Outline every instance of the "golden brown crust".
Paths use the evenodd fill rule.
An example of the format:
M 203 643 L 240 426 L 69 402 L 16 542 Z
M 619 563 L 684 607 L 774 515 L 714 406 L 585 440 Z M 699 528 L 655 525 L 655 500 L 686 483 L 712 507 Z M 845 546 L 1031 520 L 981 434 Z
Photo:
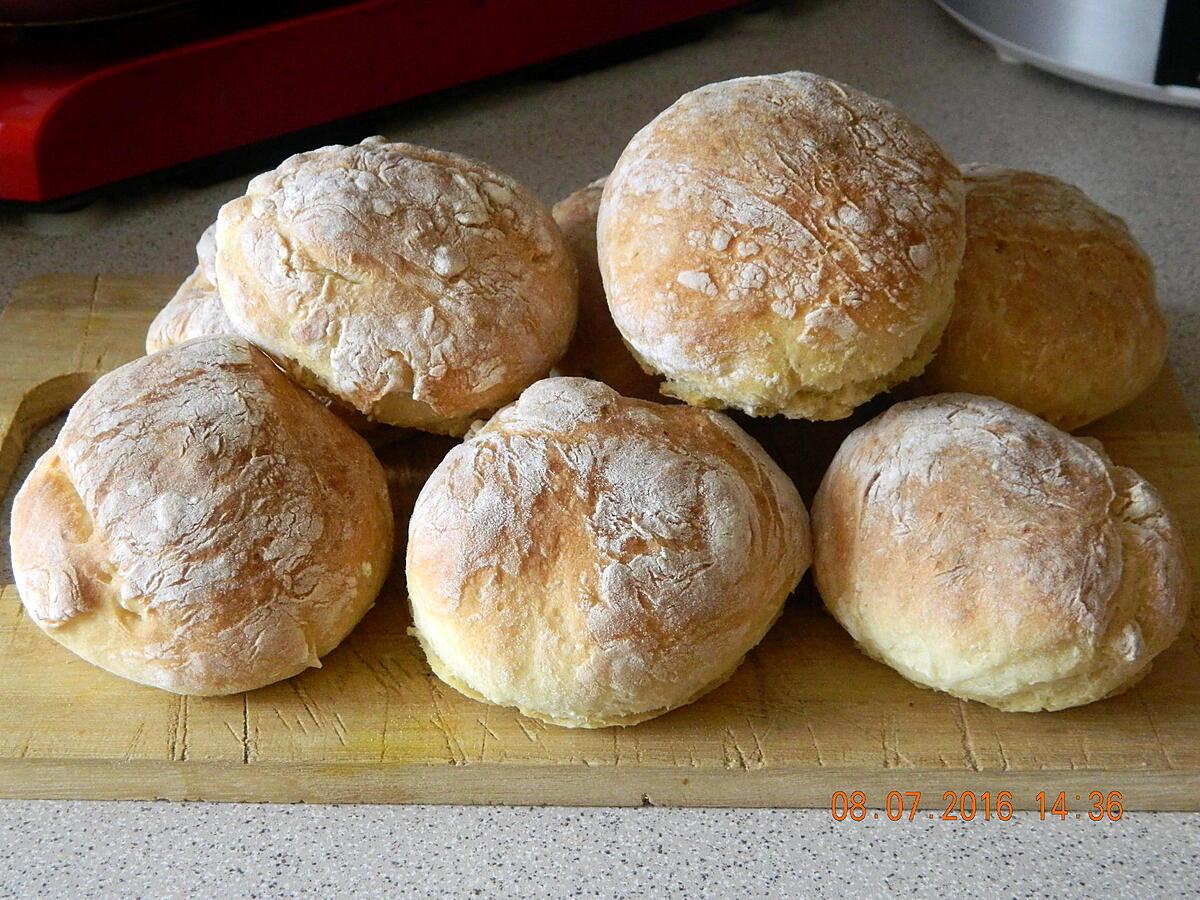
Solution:
M 104 376 L 77 402 L 53 447 L 43 456 L 13 502 L 12 554 L 17 586 L 28 614 L 48 635 L 87 660 L 123 677 L 179 693 L 212 695 L 252 689 L 297 674 L 336 646 L 372 604 L 390 565 L 392 521 L 383 472 L 366 444 L 306 393 L 289 382 L 267 357 L 240 338 L 196 340 L 134 361 Z
M 561 200 L 553 208 L 552 213 L 566 239 L 573 256 L 579 277 L 579 315 L 574 335 L 566 353 L 555 367 L 555 374 L 590 378 L 604 382 L 625 396 L 664 402 L 658 388 L 661 378 L 646 372 L 632 355 L 612 320 L 597 260 L 596 223 L 605 179 L 599 179 Z
M 1022 407 L 1063 428 L 1072 430 L 1122 407 L 1147 388 L 1160 371 L 1166 357 L 1166 326 L 1155 299 L 1153 268 L 1121 219 L 1099 208 L 1078 189 L 1050 176 L 989 166 L 964 166 L 967 183 L 967 245 L 956 288 L 957 303 L 938 353 L 919 383 L 928 392 L 961 391 L 990 395 Z
M 574 377 L 539 381 L 449 454 L 422 490 L 410 523 L 406 572 L 416 632 L 438 677 L 467 693 L 556 724 L 579 727 L 631 724 L 689 702 L 726 679 L 774 621 L 811 560 L 807 515 L 795 488 L 759 446 L 726 417 L 709 411 L 624 398 L 603 384 Z
M 993 398 L 948 393 L 898 404 L 852 434 L 839 450 L 813 502 L 815 578 L 825 604 L 865 651 L 915 682 L 1010 711 L 1052 710 L 1087 703 L 1124 690 L 1143 676 L 1154 658 L 1178 636 L 1187 615 L 1189 578 L 1181 536 L 1169 518 L 1156 491 L 1132 470 L 1114 465 L 1094 443 L 1084 443 L 1029 414 Z
M 948 316 L 964 238 L 962 181 L 957 169 L 928 136 L 889 105 L 845 85 L 809 73 L 791 72 L 712 84 L 684 96 L 634 137 L 606 183 L 598 224 L 600 266 L 615 323 L 641 364 L 668 376 L 662 391 L 694 404 L 737 407 L 751 414 L 834 419 L 926 365 Z
M 564 352 L 575 324 L 577 279 L 566 245 L 548 210 L 522 186 L 481 163 L 453 154 L 371 138 L 351 147 L 332 146 L 297 155 L 251 181 L 246 195 L 224 205 L 217 220 L 217 269 L 225 309 L 238 329 L 281 361 L 300 384 L 318 387 L 380 422 L 460 434 L 475 417 L 502 405 L 547 371 Z

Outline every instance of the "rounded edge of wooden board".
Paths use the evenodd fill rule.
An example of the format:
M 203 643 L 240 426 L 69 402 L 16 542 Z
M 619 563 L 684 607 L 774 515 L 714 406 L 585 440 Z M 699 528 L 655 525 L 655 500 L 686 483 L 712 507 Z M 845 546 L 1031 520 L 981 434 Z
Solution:
M 1087 813 L 1089 792 L 1121 790 L 1126 810 L 1200 811 L 1200 772 L 1153 770 L 1117 773 L 1090 769 L 973 772 L 913 769 L 827 769 L 819 772 L 776 770 L 732 773 L 720 770 L 682 772 L 673 768 L 639 767 L 621 771 L 604 765 L 586 768 L 562 764 L 544 766 L 269 764 L 230 765 L 217 763 L 163 761 L 126 763 L 104 760 L 25 760 L 0 760 L 0 796 L 12 799 L 170 800 L 179 801 L 303 803 L 371 803 L 561 806 L 631 806 L 829 809 L 833 791 L 864 791 L 868 810 L 885 809 L 888 791 L 922 791 L 919 815 L 942 814 L 944 791 L 1012 792 L 1013 809 L 1038 809 L 1037 792 L 1066 792 L 1071 812 Z

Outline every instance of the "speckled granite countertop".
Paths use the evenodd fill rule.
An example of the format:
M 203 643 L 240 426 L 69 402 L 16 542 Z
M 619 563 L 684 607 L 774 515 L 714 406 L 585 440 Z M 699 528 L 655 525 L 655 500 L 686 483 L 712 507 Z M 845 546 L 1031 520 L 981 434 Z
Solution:
M 833 823 L 826 811 L 588 810 L 398 807 L 289 807 L 176 804 L 5 802 L 0 804 L 0 895 L 225 894 L 262 896 L 378 892 L 728 895 L 738 888 L 758 894 L 898 893 L 1012 896 L 1063 894 L 1139 897 L 1200 892 L 1200 815 L 1130 814 L 1119 824 L 1043 823 L 1023 813 L 1011 823 Z M 1057 173 L 1125 217 L 1157 266 L 1160 299 L 1172 325 L 1171 355 L 1194 418 L 1200 418 L 1200 155 L 1200 113 L 1107 95 L 1021 67 L 1007 66 L 928 3 L 915 0 L 811 0 L 734 18 L 696 42 L 565 80 L 527 79 L 469 91 L 388 117 L 374 127 L 388 136 L 483 157 L 553 200 L 607 171 L 632 133 L 683 92 L 704 82 L 800 67 L 842 79 L 904 107 L 959 161 L 989 161 Z M 50 223 L 0 214 L 0 304 L 21 281 L 44 272 L 184 272 L 194 265 L 193 242 L 221 203 L 242 191 L 243 177 L 203 188 L 157 188 Z

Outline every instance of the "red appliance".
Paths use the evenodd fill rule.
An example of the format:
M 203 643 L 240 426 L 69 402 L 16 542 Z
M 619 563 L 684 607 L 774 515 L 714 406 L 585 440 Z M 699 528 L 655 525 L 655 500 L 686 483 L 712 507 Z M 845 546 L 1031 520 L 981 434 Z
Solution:
M 222 17 L 221 4 L 187 4 L 106 23 L 0 27 L 0 200 L 43 203 L 91 193 L 101 187 L 395 104 L 399 102 L 726 10 L 746 0 L 360 0 L 334 4 L 275 4 L 290 11 L 270 20 Z M 21 22 L 39 4 L 9 0 L 0 4 L 0 21 Z M 78 8 L 103 6 L 75 1 Z

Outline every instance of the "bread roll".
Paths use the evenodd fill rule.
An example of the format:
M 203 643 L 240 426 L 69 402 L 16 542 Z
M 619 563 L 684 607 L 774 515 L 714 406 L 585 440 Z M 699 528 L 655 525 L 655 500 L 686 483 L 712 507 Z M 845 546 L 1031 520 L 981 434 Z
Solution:
M 217 285 L 216 260 L 216 246 L 215 237 L 217 224 L 214 220 L 201 234 L 196 246 L 196 252 L 200 274 L 212 285 Z
M 203 277 L 202 270 L 198 268 L 185 280 L 172 298 L 156 316 L 149 327 L 146 338 L 146 352 L 150 354 L 196 338 L 234 334 L 234 329 L 225 312 L 217 289 Z
M 585 728 L 633 724 L 695 700 L 729 678 L 747 651 L 761 640 L 810 563 L 808 517 L 796 490 L 765 453 L 724 415 L 683 406 L 668 406 L 623 398 L 601 383 L 574 377 L 539 381 L 446 456 L 419 495 L 408 532 L 407 573 L 415 633 L 435 674 L 467 696 L 511 707 L 548 723 Z
M 753 415 L 783 414 L 792 418 L 837 419 L 879 392 L 920 372 L 931 356 L 950 312 L 964 237 L 961 175 L 933 141 L 892 106 L 849 87 L 811 73 L 790 72 L 715 83 L 685 95 L 637 134 L 621 156 L 604 189 L 598 224 L 599 262 L 614 321 L 641 364 L 667 376 L 662 392 L 699 405 L 734 407 Z
M 552 213 L 570 248 L 579 275 L 579 311 L 576 329 L 566 353 L 554 368 L 556 372 L 563 375 L 587 377 L 604 382 L 625 396 L 662 401 L 658 388 L 659 378 L 646 372 L 632 355 L 612 320 L 597 261 L 596 222 L 605 179 L 599 179 L 558 202 L 553 208 Z
M 964 166 L 967 184 L 967 246 L 958 278 L 956 307 L 937 354 L 921 381 L 927 392 L 960 391 L 991 395 L 1026 409 L 1067 430 L 1076 428 L 1125 406 L 1155 379 L 1166 357 L 1166 328 L 1156 301 L 1152 266 L 1121 219 L 1101 209 L 1076 188 L 1050 176 L 989 166 Z
M 225 312 L 216 286 L 215 263 L 215 222 L 203 232 L 197 246 L 198 265 L 194 272 L 185 280 L 173 297 L 157 315 L 149 327 L 146 339 L 146 352 L 149 354 L 198 337 L 203 337 L 234 334 L 234 329 Z
M 323 390 L 379 422 L 445 433 L 462 433 L 474 418 L 500 406 L 548 371 L 566 349 L 576 316 L 576 275 L 566 245 L 548 210 L 513 180 L 469 158 L 375 138 L 353 146 L 332 146 L 297 155 L 251 181 L 246 195 L 224 205 L 217 220 L 217 268 L 224 306 L 236 328 L 281 361 L 301 384 Z
M 383 472 L 365 442 L 281 373 L 267 357 L 240 338 L 208 338 L 189 342 L 134 361 L 102 377 L 74 406 L 54 446 L 41 458 L 16 497 L 12 515 L 12 557 L 17 587 L 28 614 L 48 635 L 89 662 L 128 679 L 178 693 L 214 696 L 249 690 L 295 675 L 335 648 L 371 605 L 390 567 L 393 527 Z
M 947 394 L 901 403 L 853 433 L 839 450 L 814 500 L 815 578 L 826 606 L 865 651 L 916 683 L 1009 711 L 1055 710 L 1091 702 L 1127 689 L 1147 672 L 1153 658 L 1176 639 L 1187 616 L 1189 581 L 1182 537 L 1165 510 L 1157 491 L 1134 471 L 1114 464 L 1095 441 L 1080 441 L 1028 413 L 995 399 L 963 394 Z
M 236 332 L 224 311 L 218 290 L 205 279 L 201 266 L 185 280 L 174 296 L 156 316 L 149 327 L 146 340 L 146 353 L 151 354 L 200 337 L 235 336 Z M 323 393 L 315 385 L 310 391 L 321 403 L 356 431 L 367 436 L 372 440 L 390 440 L 394 430 L 384 428 L 350 406 Z

